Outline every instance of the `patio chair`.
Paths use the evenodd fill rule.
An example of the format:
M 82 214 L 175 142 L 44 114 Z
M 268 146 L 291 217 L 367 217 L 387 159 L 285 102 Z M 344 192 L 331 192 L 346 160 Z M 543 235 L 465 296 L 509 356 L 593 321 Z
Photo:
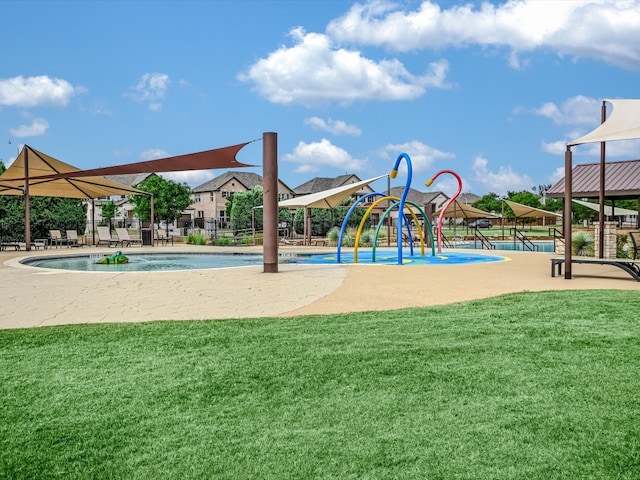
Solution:
M 102 244 L 106 244 L 109 247 L 113 246 L 117 246 L 120 242 L 118 239 L 114 239 L 111 235 L 110 228 L 105 226 L 106 227 L 101 227 L 97 227 L 98 237 L 98 242 L 96 243 L 96 247 Z
M 63 237 L 60 230 L 49 230 L 50 241 L 50 245 L 53 246 L 58 247 L 59 245 L 66 244 L 68 245 L 68 239 Z
M 80 243 L 79 240 L 78 234 L 76 230 L 66 230 L 66 234 L 67 242 L 68 247 L 77 247 L 84 246 L 84 243 Z
M 173 245 L 173 236 L 168 236 L 165 234 L 160 233 L 160 230 L 156 229 L 154 233 L 155 237 L 155 244 L 156 246 L 159 242 L 162 246 L 163 244 L 165 247 L 170 240 L 172 247 Z
M 8 248 L 13 248 L 16 250 L 20 250 L 21 247 L 19 242 L 17 242 L 6 240 L 0 239 L 0 251 L 4 251 Z
M 637 256 L 640 251 L 640 232 L 636 231 L 632 232 L 628 232 L 631 239 L 632 245 L 633 259 L 635 260 Z
M 115 228 L 120 244 L 124 247 L 130 246 L 135 243 L 140 245 L 142 248 L 143 244 L 141 239 L 134 238 L 134 239 L 131 238 L 127 229 L 125 228 Z

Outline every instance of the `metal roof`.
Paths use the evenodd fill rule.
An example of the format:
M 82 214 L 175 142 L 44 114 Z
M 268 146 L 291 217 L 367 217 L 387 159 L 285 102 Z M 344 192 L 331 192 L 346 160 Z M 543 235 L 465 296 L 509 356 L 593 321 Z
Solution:
M 610 198 L 640 198 L 640 159 L 623 161 L 606 162 L 605 171 L 605 197 Z M 598 198 L 600 187 L 600 163 L 577 164 L 572 167 L 572 198 Z M 564 177 L 546 192 L 547 197 L 556 198 L 564 196 L 565 182 Z

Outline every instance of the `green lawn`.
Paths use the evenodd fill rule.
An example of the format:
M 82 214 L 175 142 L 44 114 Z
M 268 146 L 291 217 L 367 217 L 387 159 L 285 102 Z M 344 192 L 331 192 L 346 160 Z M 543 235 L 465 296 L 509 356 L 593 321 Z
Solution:
M 515 294 L 446 306 L 396 311 L 296 318 L 74 326 L 0 331 L 0 478 L 5 479 L 145 479 L 210 478 L 455 479 L 640 479 L 640 295 L 634 291 L 574 291 Z

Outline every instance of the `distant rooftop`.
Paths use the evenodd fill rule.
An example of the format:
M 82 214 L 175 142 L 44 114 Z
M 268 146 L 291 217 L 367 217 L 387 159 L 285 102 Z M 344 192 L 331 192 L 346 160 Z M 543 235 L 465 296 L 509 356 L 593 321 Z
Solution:
M 640 196 L 640 160 L 606 162 L 605 171 L 605 197 L 631 198 L 635 199 Z M 600 189 L 600 163 L 577 164 L 572 167 L 572 198 L 598 198 Z M 547 196 L 553 198 L 563 197 L 565 192 L 565 181 L 564 177 L 546 192 Z

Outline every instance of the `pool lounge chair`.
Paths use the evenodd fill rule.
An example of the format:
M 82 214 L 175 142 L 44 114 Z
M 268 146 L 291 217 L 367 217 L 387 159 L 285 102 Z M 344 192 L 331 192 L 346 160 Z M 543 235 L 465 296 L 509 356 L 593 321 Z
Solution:
M 139 244 L 142 248 L 143 244 L 141 239 L 134 238 L 134 239 L 131 238 L 127 229 L 125 228 L 116 228 L 116 233 L 118 237 L 119 241 L 123 247 L 131 246 L 133 244 Z
M 629 234 L 632 244 L 631 248 L 634 261 L 637 257 L 637 256 L 640 251 L 640 232 L 636 231 L 631 231 L 633 232 L 629 232 Z
M 76 247 L 85 246 L 84 242 L 80 244 L 78 234 L 76 230 L 66 230 L 67 245 L 70 247 Z
M 173 245 L 173 236 L 167 236 L 167 235 L 160 232 L 160 230 L 156 229 L 154 233 L 155 237 L 155 242 L 154 240 L 155 246 L 159 244 L 166 246 L 170 240 L 172 247 Z
M 21 247 L 19 242 L 10 241 L 8 240 L 4 240 L 0 239 L 0 251 L 4 251 L 8 248 L 12 248 L 16 250 L 20 250 Z
M 106 227 L 97 227 L 97 230 L 99 239 L 97 243 L 96 242 L 96 247 L 102 245 L 100 244 L 105 244 L 109 247 L 113 246 L 117 246 L 120 242 L 118 239 L 114 239 L 111 235 L 110 228 L 105 226 Z
M 57 247 L 60 245 L 64 244 L 68 245 L 68 239 L 63 237 L 60 230 L 49 230 L 50 241 L 50 245 L 53 246 Z

